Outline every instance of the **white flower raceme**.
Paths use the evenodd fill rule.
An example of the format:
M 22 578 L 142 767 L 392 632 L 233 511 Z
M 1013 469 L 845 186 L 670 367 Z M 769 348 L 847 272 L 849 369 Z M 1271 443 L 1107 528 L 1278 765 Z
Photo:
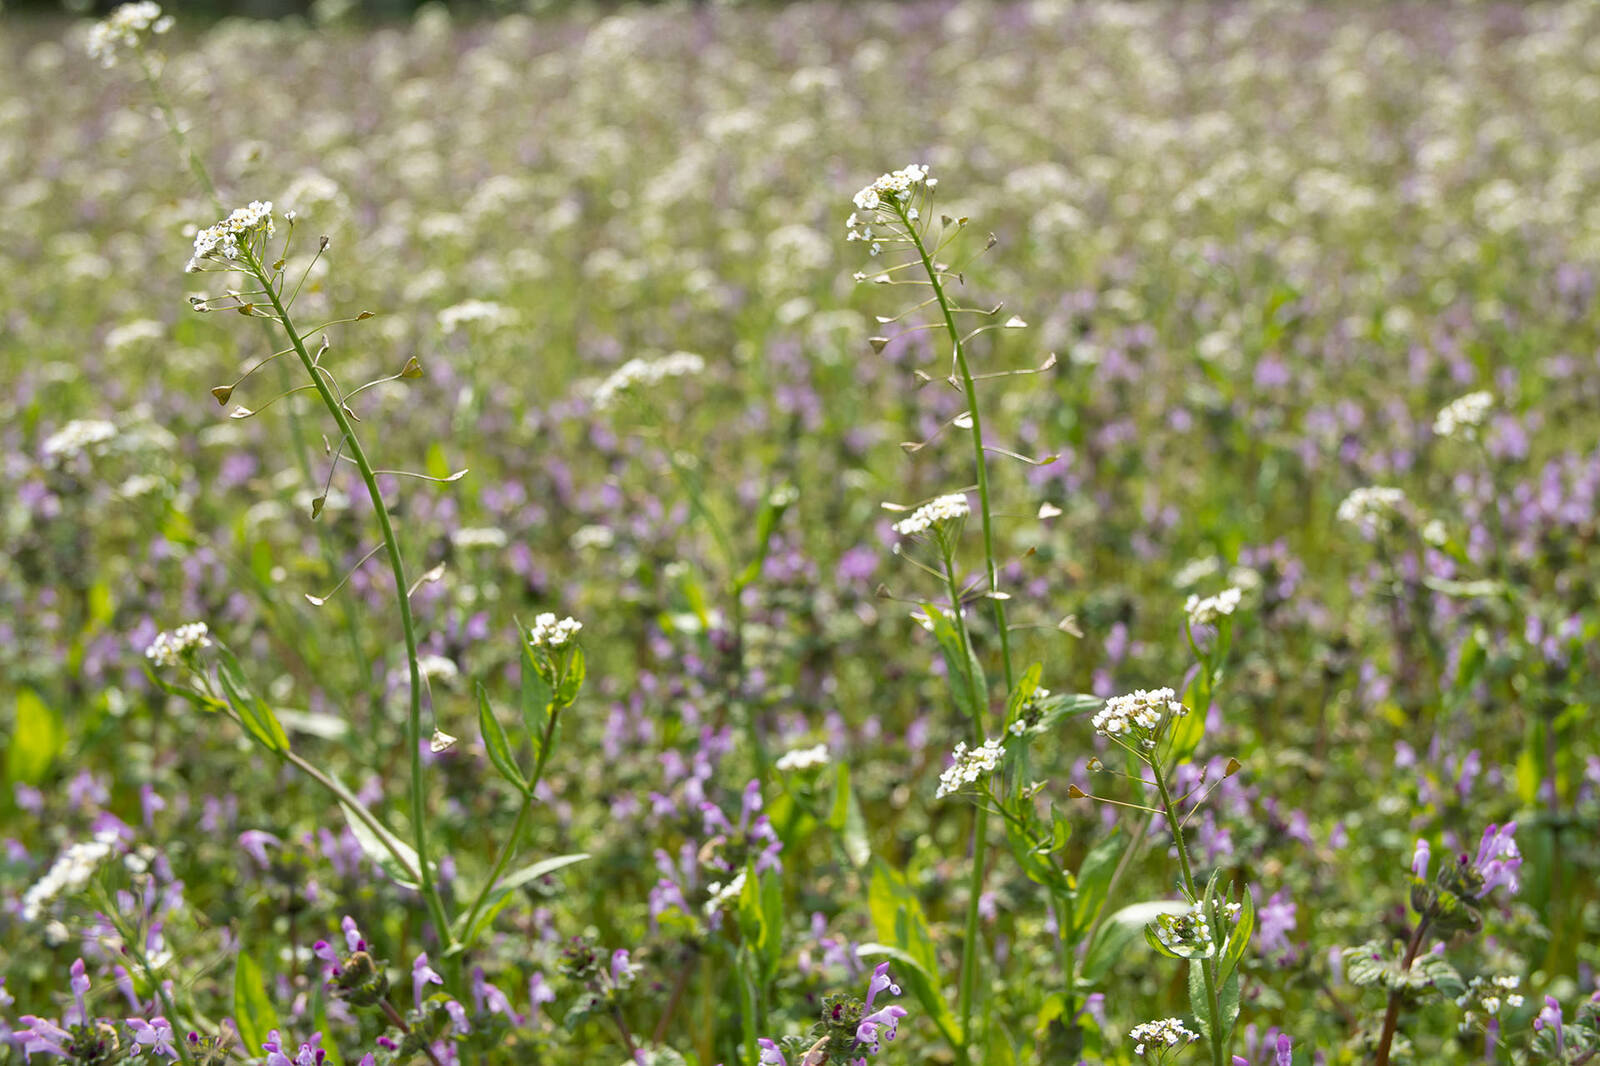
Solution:
M 1160 914 L 1155 923 L 1155 934 L 1160 943 L 1169 950 L 1186 957 L 1210 957 L 1216 953 L 1210 925 L 1200 908 L 1196 906 L 1182 915 Z
M 1385 486 L 1369 486 L 1353 490 L 1339 505 L 1336 514 L 1338 520 L 1356 525 L 1367 537 L 1372 537 L 1392 525 L 1399 516 L 1406 502 L 1405 494 L 1401 489 Z
M 774 765 L 781 772 L 801 771 L 826 765 L 830 758 L 826 744 L 818 744 L 812 747 L 791 750 L 777 759 Z
M 709 918 L 721 912 L 732 902 L 737 900 L 746 882 L 746 872 L 741 870 L 726 884 L 718 882 L 711 883 L 707 886 L 709 897 L 704 906 L 704 912 Z
M 194 622 L 178 627 L 174 632 L 160 632 L 145 651 L 146 657 L 158 666 L 166 667 L 178 664 L 186 654 L 196 649 L 211 646 L 208 625 L 203 622 Z
M 459 668 L 453 660 L 447 657 L 438 655 L 423 655 L 418 658 L 418 669 L 422 677 L 430 682 L 437 681 L 448 684 L 459 678 Z
M 467 550 L 481 548 L 502 548 L 508 543 L 508 537 L 504 531 L 495 527 L 466 527 L 454 531 L 451 536 L 452 543 L 457 549 Z
M 228 217 L 200 230 L 194 238 L 194 254 L 186 268 L 192 272 L 200 269 L 200 261 L 206 259 L 233 261 L 240 257 L 239 240 L 243 237 L 247 243 L 257 237 L 271 237 L 275 232 L 271 201 L 252 201 L 249 205 L 234 210 Z
M 1135 1042 L 1134 1054 L 1145 1058 L 1152 1050 L 1159 1059 L 1169 1049 L 1190 1044 L 1199 1039 L 1199 1035 L 1186 1029 L 1179 1018 L 1169 1018 L 1138 1024 L 1129 1031 L 1129 1038 Z
M 1476 391 L 1458 398 L 1439 411 L 1433 425 L 1433 430 L 1436 435 L 1447 438 L 1459 436 L 1468 439 L 1476 438 L 1478 429 L 1486 419 L 1494 404 L 1494 395 L 1487 391 Z
M 73 844 L 64 851 L 41 879 L 34 884 L 24 893 L 21 903 L 21 916 L 25 922 L 37 920 L 46 904 L 61 896 L 74 894 L 85 886 L 98 868 L 110 855 L 120 840 L 115 830 L 106 829 L 99 832 L 90 840 Z
M 1156 690 L 1140 690 L 1108 699 L 1103 707 L 1092 717 L 1095 732 L 1112 739 L 1142 735 L 1145 739 L 1153 736 L 1165 721 L 1185 716 L 1189 711 L 1177 698 L 1172 688 L 1161 688 Z
M 691 353 L 679 351 L 658 359 L 651 360 L 638 358 L 629 360 L 616 370 L 595 389 L 593 401 L 596 408 L 602 410 L 612 408 L 619 398 L 641 386 L 656 385 L 670 378 L 697 375 L 703 372 L 705 365 L 702 356 Z
M 152 0 L 141 0 L 119 6 L 105 19 L 97 23 L 90 29 L 86 45 L 87 54 L 106 68 L 114 67 L 120 49 L 134 50 L 141 47 L 144 34 L 158 35 L 167 33 L 174 24 L 172 16 L 163 16 L 160 6 Z
M 535 647 L 558 649 L 564 647 L 575 640 L 578 633 L 583 627 L 581 623 L 570 617 L 563 618 L 558 621 L 555 615 L 547 612 L 539 614 L 530 630 L 529 643 Z
M 941 496 L 918 508 L 909 516 L 894 525 L 895 532 L 903 536 L 911 536 L 921 534 L 947 523 L 954 523 L 967 517 L 970 513 L 970 507 L 964 494 L 957 493 Z
M 852 201 L 859 211 L 872 211 L 878 209 L 885 199 L 900 202 L 908 198 L 913 189 L 919 186 L 931 189 L 937 185 L 937 179 L 929 178 L 927 165 L 911 164 L 903 168 L 884 174 L 855 194 Z M 856 222 L 851 221 L 851 229 L 855 228 Z
M 98 451 L 100 446 L 116 437 L 117 429 L 113 423 L 102 420 L 73 420 L 47 438 L 42 446 L 45 459 L 59 464 L 86 452 Z
M 952 755 L 953 761 L 951 766 L 941 773 L 936 798 L 941 798 L 959 791 L 966 785 L 974 783 L 997 767 L 1004 754 L 1003 742 L 999 739 L 990 739 L 974 749 L 968 749 L 964 742 L 958 743 Z
M 491 328 L 511 323 L 515 316 L 500 304 L 477 299 L 471 299 L 446 308 L 437 313 L 437 322 L 444 333 L 451 333 L 468 324 L 478 323 Z
M 1187 599 L 1184 608 L 1191 626 L 1215 623 L 1219 617 L 1232 615 L 1242 603 L 1243 591 L 1236 587 L 1230 587 L 1215 595 L 1202 598 L 1196 595 L 1190 595 Z

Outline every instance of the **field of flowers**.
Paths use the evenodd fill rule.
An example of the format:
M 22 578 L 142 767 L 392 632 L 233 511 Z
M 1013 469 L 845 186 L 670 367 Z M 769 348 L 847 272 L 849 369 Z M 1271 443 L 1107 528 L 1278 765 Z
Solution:
M 0 1063 L 177 1060 L 186 1066 L 1023 1064 L 1600 1063 L 1600 5 L 968 3 L 655 8 L 350 26 L 326 3 L 310 21 L 193 25 L 132 4 L 104 23 L 0 22 L 0 745 Z

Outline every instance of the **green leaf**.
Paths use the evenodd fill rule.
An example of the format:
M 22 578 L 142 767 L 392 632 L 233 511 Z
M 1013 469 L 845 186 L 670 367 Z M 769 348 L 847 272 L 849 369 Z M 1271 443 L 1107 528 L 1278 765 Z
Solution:
M 1255 924 L 1255 913 L 1253 897 L 1246 886 L 1242 886 L 1239 901 L 1241 908 L 1239 916 L 1227 939 L 1221 956 L 1220 970 L 1223 977 L 1233 972 L 1244 955 L 1252 938 Z
M 524 642 L 520 693 L 521 713 L 526 730 L 534 745 L 536 758 L 542 754 L 543 739 L 553 711 L 555 693 L 550 683 L 543 675 L 530 647 Z
M 846 763 L 838 763 L 836 769 L 836 776 L 834 796 L 827 822 L 828 826 L 839 835 L 842 845 L 851 862 L 858 868 L 864 867 L 871 858 L 871 851 L 864 817 L 851 788 L 849 768 Z
M 1006 712 L 1006 722 L 1015 721 L 1022 707 L 1037 689 L 1042 675 L 1042 664 L 1037 662 L 1030 665 L 1019 680 L 1008 697 Z
M 363 851 L 395 884 L 403 888 L 415 890 L 419 887 L 420 865 L 414 849 L 391 833 L 387 833 L 387 843 L 362 819 L 341 802 L 340 807 L 352 832 Z M 394 851 L 399 851 L 399 858 L 395 856 Z
M 465 910 L 453 921 L 453 930 L 464 948 L 472 945 L 480 934 L 491 925 L 493 920 L 511 901 L 516 890 L 533 881 L 591 857 L 587 853 L 572 853 L 539 860 L 501 878 L 489 893 L 471 929 L 464 928 L 468 915 Z
M 961 1046 L 961 1029 L 959 1023 L 943 998 L 937 979 L 924 972 L 910 954 L 899 948 L 884 943 L 865 943 L 857 946 L 858 958 L 886 957 L 901 964 L 900 968 L 892 970 L 892 975 L 901 984 L 910 989 L 947 1042 L 952 1046 Z
M 948 685 L 958 710 L 968 718 L 979 718 L 986 709 L 986 681 L 980 662 L 966 647 L 963 631 L 954 616 L 934 605 L 924 603 L 923 608 L 924 616 L 930 620 L 932 631 L 940 647 L 946 664 Z M 969 670 L 972 680 L 970 687 L 967 681 Z
M 913 969 L 905 980 L 936 1024 L 946 1035 L 959 1034 L 959 1026 L 943 996 L 936 947 L 920 902 L 903 877 L 880 858 L 874 858 L 868 888 L 868 907 L 878 936 L 896 950 Z
M 289 751 L 288 738 L 270 707 L 250 690 L 238 661 L 227 647 L 218 642 L 218 675 L 224 693 L 247 731 L 267 750 L 280 754 Z
M 527 793 L 527 783 L 517 764 L 506 733 L 494 712 L 483 685 L 479 683 L 476 688 L 480 732 L 490 761 L 506 780 L 512 783 L 520 792 Z
M 556 702 L 561 706 L 568 706 L 575 701 L 586 678 L 586 658 L 581 646 L 575 645 L 570 648 L 565 672 L 560 680 L 560 688 L 556 695 Z
M 1110 890 L 1111 880 L 1127 843 L 1125 835 L 1118 829 L 1094 846 L 1086 855 L 1078 870 L 1076 891 L 1077 897 L 1074 908 L 1076 928 L 1089 928 L 1105 903 Z
M 270 1031 L 279 1027 L 277 1016 L 266 990 L 262 973 L 258 965 L 247 952 L 240 951 L 237 957 L 234 983 L 233 1004 L 234 1018 L 243 1046 L 258 1049 L 267 1038 Z
M 17 691 L 14 733 L 7 744 L 5 760 L 7 779 L 36 786 L 41 783 L 66 745 L 67 735 L 59 716 L 32 689 L 21 688 Z
M 1128 948 L 1155 918 L 1163 913 L 1180 914 L 1187 911 L 1187 906 L 1179 901 L 1157 900 L 1133 904 L 1122 908 L 1112 914 L 1103 922 L 1085 958 L 1082 979 L 1091 984 L 1100 980 L 1117 961 L 1125 957 Z M 1166 953 L 1157 945 L 1157 950 Z

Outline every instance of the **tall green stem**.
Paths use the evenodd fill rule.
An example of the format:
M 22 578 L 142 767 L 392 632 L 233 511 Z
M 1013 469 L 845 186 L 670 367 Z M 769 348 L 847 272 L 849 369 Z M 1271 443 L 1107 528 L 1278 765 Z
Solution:
M 1185 889 L 1191 898 L 1199 899 L 1199 890 L 1194 879 L 1181 824 L 1165 780 L 1164 771 L 1158 759 L 1152 759 L 1151 763 L 1163 810 L 1175 843 Z M 1210 1018 L 1210 1044 L 1213 1066 L 1224 1066 L 1226 1059 L 1226 1045 L 1216 977 L 1216 959 L 1189 959 L 1189 966 L 1200 966 L 1207 994 L 1207 1007 Z
M 248 245 L 241 248 L 247 266 L 268 295 L 277 318 L 328 412 L 334 419 L 359 470 L 377 519 L 393 577 L 409 668 L 409 698 L 407 730 L 410 770 L 410 809 L 421 890 L 441 943 L 453 948 L 454 940 L 428 857 L 426 804 L 421 753 L 421 680 L 415 623 L 411 607 L 403 557 L 373 468 L 339 399 L 333 395 L 327 380 L 306 347 L 268 273 Z

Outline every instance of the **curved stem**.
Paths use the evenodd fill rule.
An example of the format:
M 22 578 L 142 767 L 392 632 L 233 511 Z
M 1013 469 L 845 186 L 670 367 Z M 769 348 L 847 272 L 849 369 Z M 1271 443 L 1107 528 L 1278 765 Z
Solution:
M 411 608 L 404 563 L 388 511 L 371 464 L 339 400 L 332 394 L 324 374 L 320 372 L 260 261 L 248 245 L 241 248 L 248 269 L 265 288 L 279 322 L 330 415 L 334 418 L 360 473 L 376 515 L 394 581 L 409 668 L 409 701 L 407 727 L 410 769 L 410 802 L 413 837 L 421 889 L 441 944 L 454 948 L 454 940 L 428 859 L 426 807 L 421 756 L 421 680 L 415 624 Z
M 1177 849 L 1184 886 L 1191 898 L 1198 899 L 1199 895 L 1183 835 L 1183 827 L 1176 811 L 1159 761 L 1153 760 L 1151 765 L 1165 815 Z M 1207 1007 L 1210 1018 L 1210 1039 L 1211 1055 L 1214 1066 L 1223 1066 L 1227 1059 L 1226 1041 L 1222 1028 L 1222 1016 L 1216 978 L 1215 958 L 1189 960 L 1189 966 L 1200 966 L 1207 994 Z
M 1393 989 L 1389 996 L 1383 1026 L 1375 1053 L 1374 1066 L 1388 1066 L 1391 1044 L 1396 1033 L 1401 1002 L 1401 990 Z M 1432 908 L 1422 915 L 1409 943 L 1402 964 L 1402 973 L 1408 972 L 1419 952 L 1432 917 Z

